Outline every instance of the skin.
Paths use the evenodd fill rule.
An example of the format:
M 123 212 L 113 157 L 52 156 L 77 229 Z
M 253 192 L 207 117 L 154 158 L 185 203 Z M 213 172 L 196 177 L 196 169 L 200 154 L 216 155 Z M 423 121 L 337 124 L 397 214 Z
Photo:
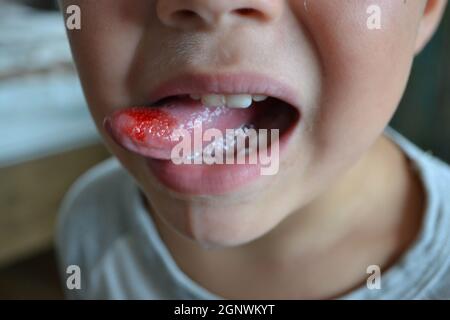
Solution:
M 269 1 L 155 0 L 135 0 L 131 6 L 126 0 L 62 1 L 61 5 L 79 4 L 82 11 L 82 30 L 68 32 L 73 52 L 91 112 L 107 146 L 137 180 L 160 233 L 179 266 L 193 279 L 213 292 L 227 298 L 333 298 L 349 291 L 365 281 L 367 266 L 375 264 L 387 269 L 407 249 L 417 234 L 423 213 L 424 196 L 421 184 L 402 152 L 382 133 L 397 107 L 406 85 L 414 56 L 424 47 L 439 23 L 446 1 L 360 0 Z M 102 126 L 103 119 L 114 110 L 145 103 L 148 92 L 162 81 L 185 71 L 209 73 L 222 72 L 259 71 L 296 87 L 303 117 L 281 161 L 279 175 L 262 178 L 241 190 L 218 196 L 193 196 L 178 194 L 159 184 L 146 167 L 143 158 L 120 148 L 109 138 Z M 382 30 L 368 30 L 366 8 L 373 3 L 382 8 Z M 236 9 L 251 8 L 251 14 L 239 14 Z M 178 14 L 182 9 L 193 13 L 188 17 Z

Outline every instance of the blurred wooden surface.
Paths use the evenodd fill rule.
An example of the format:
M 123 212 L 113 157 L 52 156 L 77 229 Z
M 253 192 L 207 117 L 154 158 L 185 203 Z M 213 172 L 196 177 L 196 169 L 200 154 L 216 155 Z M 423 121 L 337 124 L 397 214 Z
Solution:
M 58 273 L 55 254 L 52 250 L 48 250 L 33 257 L 21 260 L 6 268 L 0 269 L 0 300 L 9 299 L 64 299 L 62 284 Z
M 0 170 L 0 267 L 13 263 L 18 260 L 50 248 L 52 244 L 57 212 L 62 198 L 72 183 L 86 170 L 110 155 L 103 146 L 96 145 L 81 149 L 7 168 Z

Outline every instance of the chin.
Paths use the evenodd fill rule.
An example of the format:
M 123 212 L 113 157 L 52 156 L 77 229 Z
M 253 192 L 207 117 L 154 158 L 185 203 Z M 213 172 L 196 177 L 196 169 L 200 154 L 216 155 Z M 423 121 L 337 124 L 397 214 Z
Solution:
M 257 239 L 270 230 L 272 226 L 264 225 L 261 223 L 262 219 L 256 216 L 247 216 L 243 210 L 240 214 L 235 209 L 231 215 L 231 208 L 228 212 L 217 212 L 217 208 L 214 212 L 204 212 L 201 214 L 196 213 L 186 218 L 183 229 L 179 230 L 182 234 L 195 242 L 204 248 L 211 249 L 233 247 L 244 245 Z
M 228 234 L 218 231 L 220 232 L 215 233 L 215 232 L 204 234 L 200 237 L 196 236 L 190 239 L 204 249 L 212 250 L 215 249 L 224 249 L 229 248 L 236 247 L 247 244 L 255 240 L 261 236 L 260 234 L 254 234 L 242 236 L 236 236 L 236 234 L 232 232 Z

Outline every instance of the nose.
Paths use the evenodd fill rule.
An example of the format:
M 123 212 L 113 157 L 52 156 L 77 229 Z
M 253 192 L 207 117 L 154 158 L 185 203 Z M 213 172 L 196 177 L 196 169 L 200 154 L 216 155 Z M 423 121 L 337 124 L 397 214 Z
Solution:
M 163 24 L 173 28 L 186 30 L 200 28 L 212 28 L 237 20 L 243 22 L 256 22 L 267 23 L 276 20 L 281 15 L 283 6 L 283 0 L 157 0 L 156 9 L 158 17 Z

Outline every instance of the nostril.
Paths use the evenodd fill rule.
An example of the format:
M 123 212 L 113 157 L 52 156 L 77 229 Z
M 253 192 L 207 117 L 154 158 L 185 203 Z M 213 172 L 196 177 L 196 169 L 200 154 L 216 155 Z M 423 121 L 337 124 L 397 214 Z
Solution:
M 197 13 L 191 10 L 183 9 L 184 10 L 179 10 L 174 13 L 174 17 L 183 20 L 191 20 L 198 17 Z
M 216 27 L 225 23 L 245 23 L 246 19 L 249 22 L 268 22 L 277 18 L 280 14 L 282 6 L 275 6 L 274 3 L 280 3 L 280 1 L 247 1 L 255 4 L 250 5 L 248 4 L 243 4 L 243 1 L 218 0 L 210 1 L 202 1 L 198 0 L 194 1 L 180 0 L 158 0 L 156 9 L 159 20 L 164 24 L 175 29 L 207 29 Z
M 255 9 L 251 8 L 238 8 L 240 9 L 235 9 L 234 12 L 236 14 L 245 17 L 253 18 L 257 18 L 259 19 L 263 18 L 263 14 L 259 11 Z

